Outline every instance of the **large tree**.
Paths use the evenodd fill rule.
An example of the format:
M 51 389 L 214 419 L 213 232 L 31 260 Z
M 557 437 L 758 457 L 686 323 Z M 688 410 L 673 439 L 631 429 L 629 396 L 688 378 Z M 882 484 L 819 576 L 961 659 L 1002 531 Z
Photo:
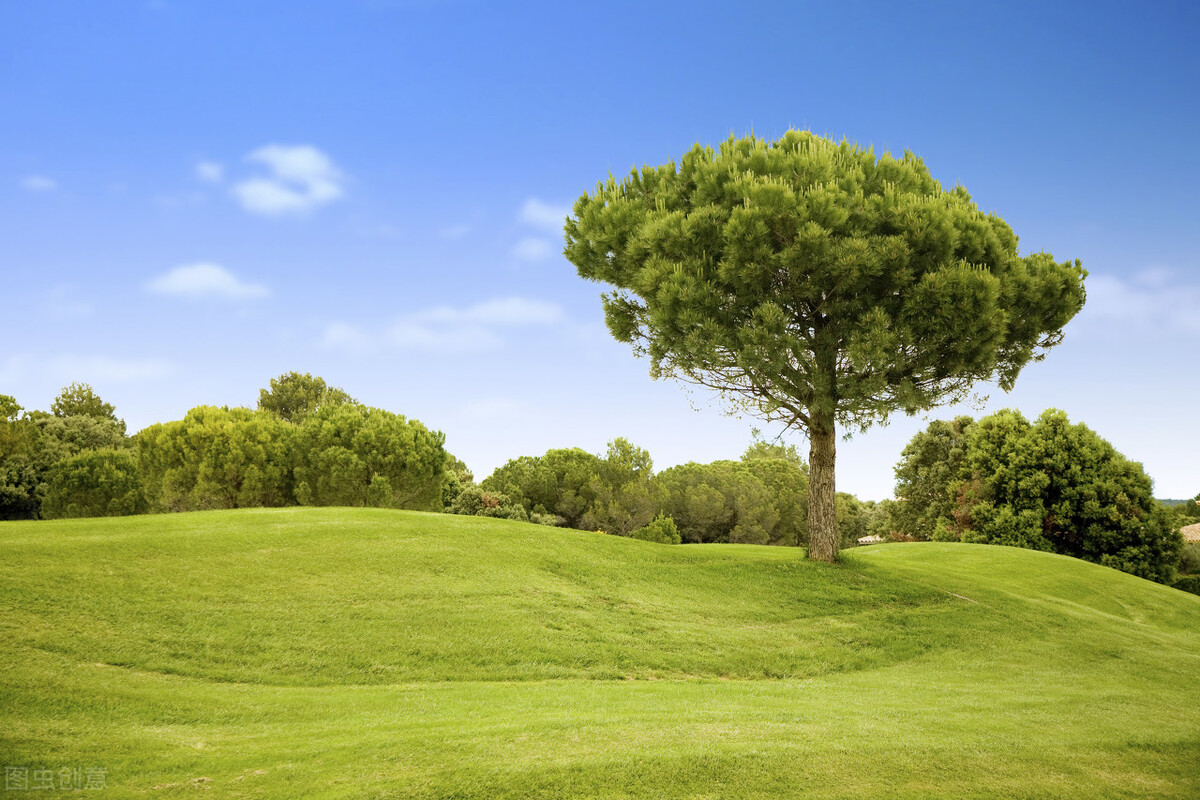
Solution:
M 838 550 L 834 477 L 836 429 L 862 430 L 900 409 L 908 413 L 963 399 L 976 381 L 994 379 L 1008 391 L 1024 366 L 1061 340 L 1062 327 L 1083 307 L 1085 272 L 1079 262 L 1058 263 L 1046 252 L 1020 257 L 1015 233 L 1000 217 L 980 211 L 962 186 L 945 191 L 919 158 L 907 152 L 901 159 L 791 130 L 774 143 L 751 137 L 727 140 L 716 150 L 696 145 L 678 161 L 634 171 L 620 183 L 612 177 L 578 199 L 565 227 L 566 255 L 582 277 L 617 287 L 604 296 L 605 319 L 612 334 L 649 360 L 652 377 L 673 377 L 714 389 L 763 418 L 805 431 L 810 441 L 809 557 L 833 562 Z

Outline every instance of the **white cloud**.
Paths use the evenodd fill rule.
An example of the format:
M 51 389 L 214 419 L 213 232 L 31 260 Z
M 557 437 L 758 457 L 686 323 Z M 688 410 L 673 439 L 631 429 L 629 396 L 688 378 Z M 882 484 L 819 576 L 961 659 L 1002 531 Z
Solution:
M 544 229 L 550 232 L 561 232 L 563 228 L 566 217 L 571 214 L 571 207 L 567 205 L 560 206 L 544 202 L 537 198 L 530 198 L 525 201 L 520 211 L 519 217 L 522 222 Z
M 150 281 L 146 288 L 153 293 L 189 297 L 215 297 L 233 300 L 240 300 L 269 295 L 268 287 L 258 284 L 251 284 L 243 282 L 222 266 L 211 263 L 197 263 L 176 267 Z
M 1192 336 L 1200 335 L 1200 285 L 1183 282 L 1173 271 L 1153 267 L 1128 278 L 1093 273 L 1086 280 L 1087 300 L 1079 318 L 1084 327 L 1094 326 L 1109 335 L 1118 336 L 1134 332 Z
M 445 306 L 436 307 L 418 315 L 420 321 L 454 324 L 472 324 L 504 326 L 551 325 L 563 320 L 563 311 L 557 304 L 514 297 L 486 301 L 463 309 L 456 309 Z
M 546 327 L 556 325 L 565 318 L 562 309 L 556 304 L 521 298 L 502 298 L 488 301 L 464 308 L 441 306 L 401 318 L 388 331 L 387 338 L 394 346 L 407 349 L 459 352 L 471 350 L 494 350 L 503 347 L 503 340 L 496 329 L 527 327 Z
M 484 327 L 475 325 L 455 326 L 432 325 L 412 320 L 400 320 L 394 324 L 388 332 L 387 339 L 393 345 L 402 349 L 448 352 L 489 351 L 499 349 L 503 346 L 503 341 L 496 333 Z
M 545 259 L 555 251 L 552 243 L 545 239 L 530 237 L 522 238 L 512 249 L 511 254 L 522 261 L 537 261 Z
M 338 199 L 344 195 L 344 176 L 329 157 L 316 148 L 308 145 L 291 146 L 272 144 L 255 150 L 247 156 L 247 160 L 266 166 L 269 175 L 238 182 L 231 190 L 247 211 L 270 216 L 301 214 Z
M 356 354 L 367 352 L 373 348 L 374 342 L 371 336 L 358 327 L 346 323 L 337 322 L 326 325 L 319 345 L 321 349 L 329 351 L 338 351 Z
M 60 356 L 51 361 L 52 371 L 60 381 L 82 381 L 99 384 L 108 383 L 131 383 L 161 379 L 170 376 L 176 369 L 171 362 L 160 359 L 126 359 L 103 356 Z
M 224 168 L 223 164 L 213 161 L 200 161 L 195 166 L 195 174 L 198 180 L 207 183 L 221 183 L 224 177 Z
M 28 191 L 39 192 L 47 192 L 56 190 L 59 187 L 57 181 L 48 177 L 40 175 L 32 175 L 24 178 L 20 181 L 21 187 Z

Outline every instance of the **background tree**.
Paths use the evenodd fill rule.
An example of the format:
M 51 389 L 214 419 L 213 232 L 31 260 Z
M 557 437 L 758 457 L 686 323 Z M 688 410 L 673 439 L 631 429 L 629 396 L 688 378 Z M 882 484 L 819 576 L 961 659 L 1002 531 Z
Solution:
M 90 450 L 60 461 L 50 468 L 46 481 L 47 488 L 41 507 L 41 516 L 48 519 L 132 515 L 146 512 L 147 508 L 135 454 L 126 449 L 110 450 Z
M 294 427 L 271 414 L 243 408 L 200 406 L 189 411 L 183 419 L 149 426 L 137 434 L 139 466 L 149 503 L 153 511 L 181 511 L 254 507 L 275 507 L 293 504 Z
M 90 451 L 110 449 L 119 450 L 129 447 L 124 422 L 116 418 L 113 407 L 102 401 L 87 384 L 73 383 L 62 391 L 53 404 L 56 413 L 41 411 L 24 412 L 12 397 L 0 396 L 0 519 L 31 519 L 42 515 L 42 502 L 47 492 L 52 468 L 60 462 Z
M 323 405 L 307 416 L 296 432 L 295 443 L 296 463 L 295 475 L 297 500 L 304 505 L 372 506 L 431 511 L 442 511 L 445 463 L 444 434 L 428 429 L 421 423 L 390 412 L 353 403 Z
M 22 415 L 22 408 L 15 398 L 0 394 L 0 520 L 29 519 L 37 517 L 38 505 L 36 490 L 39 482 L 33 459 L 38 440 L 38 431 L 31 419 Z
M 808 466 L 800 456 L 795 447 L 790 445 L 773 445 L 756 440 L 744 453 L 742 461 L 748 471 L 763 484 L 767 491 L 777 522 L 769 532 L 769 544 L 791 546 L 807 546 L 809 537 L 807 517 L 809 486 Z
M 1169 583 L 1179 561 L 1183 541 L 1169 513 L 1152 497 L 1152 483 L 1139 464 L 1129 461 L 1110 444 L 1084 425 L 1070 423 L 1065 412 L 1050 408 L 1032 424 L 1018 411 L 1003 410 L 973 423 L 960 419 L 951 424 L 934 423 L 907 448 L 897 475 L 917 474 L 931 452 L 961 452 L 954 469 L 927 473 L 920 491 L 902 492 L 893 515 L 903 531 L 915 538 L 931 538 L 930 524 L 934 525 L 934 538 L 1025 547 L 1059 553 L 1103 564 L 1149 579 Z M 940 492 L 932 475 L 945 482 Z M 918 523 L 923 529 L 902 527 Z
M 342 389 L 328 386 L 322 378 L 293 371 L 270 380 L 270 388 L 260 390 L 258 409 L 275 414 L 285 421 L 302 424 L 307 416 L 326 406 L 333 406 L 356 402 Z
M 954 494 L 960 489 L 966 454 L 966 433 L 976 423 L 970 416 L 960 416 L 951 421 L 934 420 L 923 431 L 916 434 L 905 447 L 895 469 L 896 481 L 895 495 L 902 500 L 893 507 L 893 524 L 913 538 L 920 540 L 943 538 L 937 534 L 940 529 L 948 530 L 954 525 L 953 514 L 960 501 Z M 958 538 L 957 532 L 950 538 Z
M 649 359 L 652 377 L 674 377 L 714 389 L 765 418 L 804 430 L 810 441 L 809 557 L 833 562 L 838 549 L 834 472 L 837 427 L 861 430 L 899 410 L 911 413 L 965 397 L 974 382 L 994 378 L 1008 391 L 1023 367 L 1061 339 L 1061 329 L 1083 307 L 1085 270 L 1077 263 L 1057 263 L 1046 253 L 1018 256 L 1016 235 L 1001 218 L 981 212 L 964 189 L 944 190 L 915 155 L 896 158 L 791 130 L 773 144 L 755 137 L 725 141 L 717 151 L 696 145 L 678 162 L 633 171 L 622 183 L 610 178 L 579 198 L 565 227 L 566 255 L 582 277 L 616 286 L 604 299 L 606 322 L 613 335 Z
M 114 406 L 105 402 L 97 395 L 89 384 L 73 382 L 62 390 L 52 403 L 50 412 L 57 417 L 85 416 L 97 419 L 108 420 L 118 425 L 122 435 L 126 432 L 125 422 L 116 418 Z

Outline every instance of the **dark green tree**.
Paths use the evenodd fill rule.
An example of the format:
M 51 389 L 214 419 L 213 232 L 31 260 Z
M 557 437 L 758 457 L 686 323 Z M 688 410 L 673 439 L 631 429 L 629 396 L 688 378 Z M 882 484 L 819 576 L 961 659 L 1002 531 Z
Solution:
M 934 420 L 924 431 L 917 433 L 904 449 L 895 470 L 897 482 L 895 492 L 900 501 L 893 508 L 893 523 L 910 537 L 918 540 L 957 538 L 957 533 L 948 537 L 947 531 L 962 530 L 953 517 L 959 504 L 956 493 L 963 489 L 960 483 L 963 477 L 966 454 L 966 434 L 975 423 L 971 417 L 961 416 L 951 421 Z
M 1001 218 L 980 211 L 962 186 L 945 191 L 917 156 L 906 153 L 901 159 L 791 130 L 773 143 L 756 138 L 730 139 L 715 150 L 696 145 L 678 161 L 634 171 L 620 183 L 612 177 L 578 199 L 565 228 L 565 254 L 583 277 L 617 287 L 604 297 L 606 322 L 613 335 L 650 360 L 651 377 L 672 377 L 710 388 L 751 412 L 806 432 L 810 442 L 809 557 L 833 562 L 838 550 L 834 476 L 837 427 L 860 431 L 898 411 L 914 412 L 964 398 L 976 381 L 995 379 L 1008 391 L 1024 366 L 1061 340 L 1061 328 L 1083 307 L 1085 272 L 1078 262 L 1057 263 L 1048 253 L 1019 256 L 1016 235 Z
M 906 451 L 897 475 L 919 474 L 921 464 L 929 462 L 931 452 L 961 452 L 951 459 L 954 469 L 936 470 L 909 484 L 922 490 L 902 493 L 892 512 L 903 532 L 915 538 L 930 538 L 930 521 L 936 518 L 934 538 L 1024 547 L 1068 555 L 1109 566 L 1156 581 L 1171 582 L 1183 542 L 1170 514 L 1153 498 L 1151 481 L 1139 464 L 1129 461 L 1096 433 L 1082 424 L 1071 424 L 1064 412 L 1049 408 L 1032 424 L 1018 411 L 1002 410 L 971 424 L 961 418 L 953 423 L 933 424 Z M 921 528 L 904 530 L 904 524 L 918 524 Z M 940 492 L 935 483 L 945 481 Z

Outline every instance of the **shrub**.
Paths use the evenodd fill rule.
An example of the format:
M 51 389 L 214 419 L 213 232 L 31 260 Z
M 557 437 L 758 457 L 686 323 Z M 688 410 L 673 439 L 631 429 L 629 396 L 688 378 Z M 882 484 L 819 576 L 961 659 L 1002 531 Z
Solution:
M 522 506 L 515 503 L 502 493 L 486 490 L 476 485 L 471 485 L 461 491 L 448 509 L 450 514 L 481 516 L 524 521 L 529 521 L 529 516 Z
M 1200 575 L 1188 575 L 1176 579 L 1172 586 L 1177 589 L 1194 594 L 1200 595 Z
M 681 537 L 673 519 L 660 512 L 654 519 L 645 526 L 634 531 L 630 534 L 631 538 L 663 544 L 681 544 Z
M 47 477 L 47 488 L 41 511 L 44 518 L 65 518 L 131 515 L 146 512 L 147 504 L 139 475 L 135 456 L 128 451 L 99 450 L 87 451 L 58 463 L 51 468 Z

